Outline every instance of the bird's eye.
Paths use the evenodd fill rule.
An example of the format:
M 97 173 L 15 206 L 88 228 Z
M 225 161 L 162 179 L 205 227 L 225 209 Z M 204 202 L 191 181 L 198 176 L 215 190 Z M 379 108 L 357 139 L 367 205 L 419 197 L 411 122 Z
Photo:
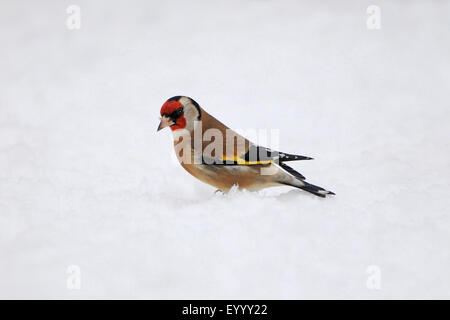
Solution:
M 180 108 L 176 110 L 175 110 L 172 115 L 174 116 L 172 117 L 178 117 L 182 115 L 183 114 L 183 110 L 184 109 Z

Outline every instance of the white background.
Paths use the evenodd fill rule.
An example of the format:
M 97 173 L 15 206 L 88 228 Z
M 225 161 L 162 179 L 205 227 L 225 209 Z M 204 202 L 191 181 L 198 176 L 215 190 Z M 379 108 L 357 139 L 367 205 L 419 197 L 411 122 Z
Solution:
M 269 0 L 197 1 L 28 1 L 1 1 L 0 14 L 0 298 L 270 298 L 274 299 L 313 298 L 450 298 L 450 187 L 449 111 L 450 3 L 446 1 L 281 1 Z M 194 179 L 173 161 L 170 131 L 156 132 L 160 107 L 168 97 L 187 94 L 199 102 L 206 110 L 233 128 L 280 129 L 280 150 L 313 157 L 317 160 L 293 164 L 309 181 L 336 192 L 337 196 L 323 199 L 286 187 L 256 193 L 234 192 L 228 195 L 215 195 L 213 188 Z M 71 3 L 81 7 L 81 30 L 68 30 L 66 9 Z M 366 8 L 373 3 L 381 8 L 381 30 L 368 30 Z M 66 286 L 68 265 L 81 267 L 81 290 L 69 290 Z M 370 290 L 366 284 L 370 264 L 381 269 L 381 290 Z

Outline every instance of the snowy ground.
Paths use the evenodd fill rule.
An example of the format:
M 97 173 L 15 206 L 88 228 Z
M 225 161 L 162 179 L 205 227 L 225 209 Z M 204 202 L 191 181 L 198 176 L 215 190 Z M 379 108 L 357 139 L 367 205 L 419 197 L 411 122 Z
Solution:
M 376 298 L 450 298 L 450 138 L 449 1 L 283 1 L 265 0 L 201 1 L 124 1 L 119 4 L 104 0 L 46 1 L 1 1 L 0 6 L 0 274 L 0 298 Z M 317 159 L 293 165 L 312 182 L 336 192 L 338 196 L 324 200 L 290 188 L 271 189 L 260 193 L 235 192 L 225 196 L 213 194 L 214 189 L 191 178 L 173 159 L 170 132 L 156 133 L 159 110 L 165 99 L 179 93 L 195 98 L 204 108 L 233 128 L 280 128 L 281 151 L 302 153 Z M 81 7 L 81 30 L 70 30 L 66 26 L 66 7 L 72 3 Z M 366 29 L 366 8 L 373 3 L 381 7 L 381 30 Z M 81 267 L 81 289 L 69 290 L 66 285 L 68 265 Z M 372 270 L 380 271 L 380 290 L 372 290 L 365 283 L 376 274 Z

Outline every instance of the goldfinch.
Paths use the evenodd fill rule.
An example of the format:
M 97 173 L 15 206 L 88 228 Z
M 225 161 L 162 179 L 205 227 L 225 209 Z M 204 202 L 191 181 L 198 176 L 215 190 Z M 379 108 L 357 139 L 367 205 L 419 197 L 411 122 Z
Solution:
M 233 186 L 250 191 L 256 191 L 264 188 L 276 186 L 290 186 L 299 188 L 320 197 L 328 195 L 334 195 L 334 193 L 306 182 L 304 176 L 284 163 L 299 160 L 311 160 L 312 158 L 303 156 L 277 152 L 270 149 L 255 145 L 223 124 L 204 110 L 197 102 L 187 96 L 176 96 L 167 100 L 163 105 L 160 112 L 162 118 L 157 131 L 170 127 L 173 136 L 176 155 L 182 167 L 193 176 L 223 192 L 228 192 Z

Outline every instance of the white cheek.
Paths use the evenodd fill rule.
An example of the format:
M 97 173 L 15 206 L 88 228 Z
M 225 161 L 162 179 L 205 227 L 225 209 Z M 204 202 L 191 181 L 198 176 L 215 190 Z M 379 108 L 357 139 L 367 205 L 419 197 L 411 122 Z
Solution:
M 194 129 L 195 123 L 198 118 L 199 114 L 196 108 L 192 103 L 180 100 L 185 106 L 184 109 L 184 116 L 186 120 L 186 129 L 192 132 Z
M 196 117 L 196 116 L 192 110 L 190 109 L 186 110 L 185 111 L 185 115 L 184 115 L 186 119 L 186 129 L 190 131 L 192 131 L 194 128 L 194 123 L 193 119 L 197 118 Z

